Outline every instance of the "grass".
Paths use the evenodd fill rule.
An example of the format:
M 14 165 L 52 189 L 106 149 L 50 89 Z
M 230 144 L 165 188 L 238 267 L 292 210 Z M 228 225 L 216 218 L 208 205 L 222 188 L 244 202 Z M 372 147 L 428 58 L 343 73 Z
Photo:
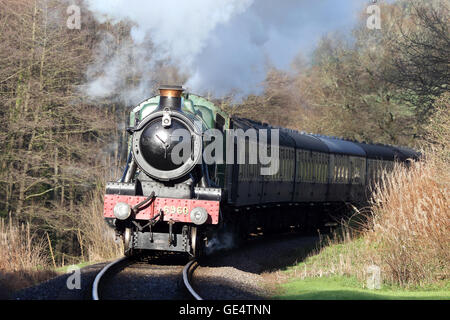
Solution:
M 382 273 L 383 284 L 380 290 L 370 290 L 365 288 L 366 268 L 374 262 L 369 258 L 377 253 L 379 247 L 362 236 L 357 238 L 347 236 L 339 242 L 335 242 L 331 239 L 325 240 L 322 247 L 311 254 L 302 261 L 282 271 L 276 272 L 277 284 L 274 290 L 274 299 L 301 300 L 423 300 L 450 300 L 450 280 L 446 278 L 427 283 L 405 286 L 400 283 L 394 282 L 386 272 Z
M 371 290 L 362 288 L 362 284 L 354 277 L 340 276 L 331 276 L 331 277 L 295 279 L 281 285 L 281 292 L 273 298 L 277 299 L 302 300 L 450 300 L 450 287 L 448 282 L 441 287 L 437 286 L 426 289 L 407 290 L 399 288 L 384 286 L 379 290 Z

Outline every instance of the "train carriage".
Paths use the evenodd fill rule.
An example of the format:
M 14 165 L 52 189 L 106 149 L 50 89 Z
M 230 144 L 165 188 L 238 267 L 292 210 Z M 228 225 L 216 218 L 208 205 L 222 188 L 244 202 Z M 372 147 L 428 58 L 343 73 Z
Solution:
M 306 208 L 312 205 L 339 204 L 346 202 L 360 203 L 368 199 L 370 189 L 380 178 L 384 170 L 392 170 L 395 161 L 404 162 L 419 159 L 419 154 L 413 150 L 403 147 L 369 144 L 319 135 L 309 134 L 289 129 L 274 127 L 251 120 L 229 116 L 210 101 L 197 95 L 184 93 L 182 88 L 177 86 L 161 86 L 159 95 L 147 99 L 132 110 L 130 120 L 129 158 L 121 180 L 107 183 L 104 204 L 104 216 L 109 225 L 115 229 L 117 236 L 123 239 L 126 254 L 131 254 L 136 250 L 169 251 L 183 252 L 194 256 L 201 255 L 210 238 L 219 230 L 230 228 L 229 232 L 239 232 L 244 236 L 251 230 L 261 226 L 266 233 L 280 226 L 299 225 L 306 228 L 316 223 L 321 219 L 306 219 Z M 267 143 L 274 140 L 278 136 L 278 156 L 272 159 L 278 168 L 273 174 L 263 175 L 260 171 L 268 165 L 262 164 L 260 150 L 274 152 Z M 221 146 L 213 152 L 223 151 L 223 158 L 210 162 L 204 153 L 214 141 Z M 229 132 L 236 133 L 239 128 L 243 134 L 243 145 L 235 135 L 228 144 Z M 225 139 L 211 139 L 209 132 L 221 133 Z M 262 140 L 262 133 L 267 134 L 268 140 Z

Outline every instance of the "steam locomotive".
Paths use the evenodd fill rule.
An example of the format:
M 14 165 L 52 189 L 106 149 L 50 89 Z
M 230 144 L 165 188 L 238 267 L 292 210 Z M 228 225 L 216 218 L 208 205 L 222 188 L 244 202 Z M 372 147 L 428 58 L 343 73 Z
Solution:
M 202 255 L 210 239 L 221 230 L 227 230 L 240 239 L 257 230 L 268 233 L 292 227 L 305 228 L 316 227 L 325 221 L 330 208 L 343 203 L 364 203 L 370 195 L 370 187 L 380 179 L 382 172 L 392 170 L 395 161 L 405 162 L 409 159 L 418 159 L 420 154 L 411 149 L 403 147 L 363 143 L 275 127 L 248 119 L 231 117 L 211 102 L 200 96 L 187 93 L 179 86 L 160 86 L 160 94 L 144 101 L 131 111 L 129 133 L 129 156 L 123 176 L 119 181 L 107 182 L 104 200 L 104 218 L 123 242 L 126 256 L 138 250 L 171 251 L 186 253 L 192 256 Z M 269 174 L 261 174 L 270 164 L 250 160 L 256 151 L 270 151 L 275 169 Z M 240 143 L 237 135 L 225 141 L 216 136 L 214 140 L 206 135 L 210 131 L 230 137 L 229 132 L 245 133 Z M 211 154 L 219 157 L 206 161 L 205 151 L 214 141 L 216 148 Z M 268 138 L 276 144 L 276 149 L 269 150 Z

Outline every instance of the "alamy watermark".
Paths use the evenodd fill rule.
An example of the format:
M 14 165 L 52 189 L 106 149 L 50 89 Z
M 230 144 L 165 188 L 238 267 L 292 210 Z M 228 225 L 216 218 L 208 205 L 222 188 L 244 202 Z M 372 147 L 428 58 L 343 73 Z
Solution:
M 376 4 L 377 2 L 378 1 L 374 0 L 372 5 L 369 5 L 366 10 L 366 12 L 369 16 L 367 19 L 366 24 L 367 28 L 371 30 L 376 29 L 381 29 L 381 11 L 380 7 Z
M 366 274 L 367 276 L 366 285 L 368 289 L 381 289 L 381 269 L 379 266 L 375 265 L 371 265 L 367 267 Z
M 208 165 L 217 164 L 247 164 L 260 165 L 260 175 L 275 175 L 279 170 L 280 164 L 279 129 L 259 129 L 249 128 L 248 130 L 238 129 L 228 129 L 223 132 L 216 129 L 208 129 L 201 134 L 206 146 L 200 144 L 200 148 L 202 156 L 199 161 Z M 192 145 L 191 132 L 186 129 L 176 129 L 169 136 L 163 131 L 150 138 L 142 141 L 143 145 L 150 144 L 158 144 L 164 151 L 170 145 L 174 144 L 170 154 L 170 159 L 174 164 L 179 165 L 186 162 L 193 152 Z
M 66 283 L 66 285 L 69 290 L 73 290 L 75 289 L 80 290 L 81 288 L 81 271 L 79 267 L 75 265 L 68 266 L 67 273 L 73 273 L 67 278 Z
M 71 5 L 67 8 L 66 12 L 69 16 L 66 22 L 66 24 L 67 28 L 72 30 L 75 29 L 81 29 L 81 10 L 79 6 L 75 5 Z

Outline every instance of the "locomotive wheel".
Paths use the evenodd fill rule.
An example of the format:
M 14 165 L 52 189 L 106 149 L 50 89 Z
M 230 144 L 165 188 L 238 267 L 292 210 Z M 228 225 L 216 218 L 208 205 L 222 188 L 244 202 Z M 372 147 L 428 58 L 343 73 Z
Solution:
M 200 238 L 201 234 L 201 232 L 199 232 L 197 227 L 191 227 L 191 248 L 192 254 L 194 258 L 197 258 L 203 255 L 204 248 L 203 243 Z
M 196 257 L 198 256 L 197 241 L 197 227 L 191 227 L 191 250 L 194 257 Z
M 133 254 L 133 249 L 131 245 L 132 241 L 132 232 L 131 228 L 125 228 L 124 234 L 123 235 L 124 253 L 125 256 L 132 256 Z

